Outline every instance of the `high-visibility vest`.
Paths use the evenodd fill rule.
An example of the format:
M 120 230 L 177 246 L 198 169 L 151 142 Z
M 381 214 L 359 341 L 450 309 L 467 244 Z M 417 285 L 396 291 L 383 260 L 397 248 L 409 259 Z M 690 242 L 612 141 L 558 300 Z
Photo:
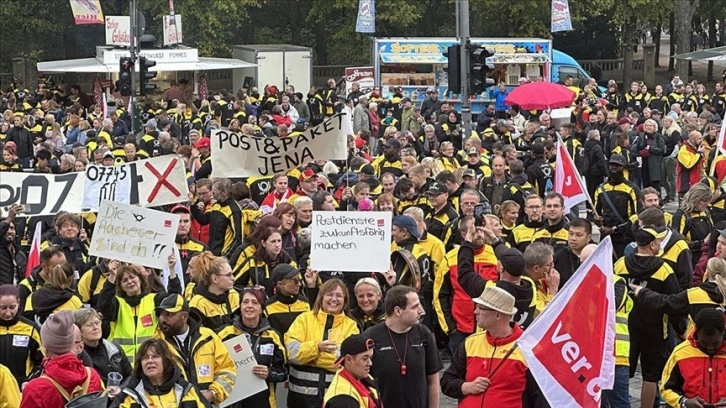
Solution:
M 157 326 L 157 318 L 155 312 L 155 293 L 149 293 L 143 297 L 138 306 L 132 308 L 122 297 L 117 297 L 118 303 L 118 312 L 116 321 L 111 324 L 111 333 L 109 337 L 110 341 L 123 349 L 133 367 L 137 349 L 144 341 L 152 338 Z
M 633 301 L 626 291 L 624 295 L 624 299 L 617 309 L 615 314 L 616 320 L 615 329 L 616 333 L 615 338 L 615 349 L 616 365 L 622 365 L 629 366 L 629 355 L 630 347 L 628 323 L 628 316 L 633 306 Z M 620 280 L 625 281 L 622 277 L 615 275 L 613 280 L 616 282 Z

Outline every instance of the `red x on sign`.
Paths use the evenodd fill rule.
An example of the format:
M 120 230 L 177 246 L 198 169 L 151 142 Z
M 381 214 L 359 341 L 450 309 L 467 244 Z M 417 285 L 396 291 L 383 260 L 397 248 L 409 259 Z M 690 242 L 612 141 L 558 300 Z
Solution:
M 157 177 L 158 181 L 150 193 L 147 199 L 148 203 L 152 203 L 159 191 L 162 185 L 163 185 L 177 197 L 181 196 L 181 192 L 173 185 L 167 180 L 168 177 L 174 168 L 178 160 L 177 158 L 173 158 L 166 169 L 162 175 L 158 171 L 149 161 L 145 162 L 145 165 L 152 174 Z

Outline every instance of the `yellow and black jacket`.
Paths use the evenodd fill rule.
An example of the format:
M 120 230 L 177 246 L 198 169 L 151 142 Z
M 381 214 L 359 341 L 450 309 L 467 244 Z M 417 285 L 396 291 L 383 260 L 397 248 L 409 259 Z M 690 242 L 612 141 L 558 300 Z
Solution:
M 0 395 L 0 406 L 7 407 L 19 407 L 20 405 L 21 396 L 18 383 L 8 368 L 0 364 L 0 387 L 3 391 Z
M 530 243 L 534 242 L 535 233 L 543 228 L 543 223 L 540 221 L 532 222 L 534 221 L 527 221 L 513 228 L 507 240 L 510 247 L 515 248 L 523 252 Z
M 336 374 L 326 392 L 323 401 L 323 408 L 348 408 L 357 407 L 359 408 L 382 407 L 379 394 L 376 388 L 372 376 L 358 382 L 368 390 L 370 397 L 364 397 L 354 386 L 349 379 L 341 375 L 342 369 Z M 353 378 L 352 374 L 348 374 L 348 377 Z
M 240 306 L 240 295 L 238 291 L 233 289 L 224 294 L 218 295 L 211 293 L 205 285 L 201 284 L 195 286 L 193 292 L 194 294 L 189 302 L 190 314 L 194 316 L 200 321 L 202 326 L 213 330 L 217 332 L 224 327 L 232 324 L 233 318 L 238 314 Z
M 400 198 L 397 202 L 397 213 L 402 214 L 407 209 L 411 207 L 417 207 L 421 208 L 426 216 L 432 212 L 432 208 L 429 200 L 424 196 L 420 195 L 415 198 L 411 200 Z
M 531 241 L 534 242 L 542 242 L 551 246 L 552 246 L 555 251 L 562 249 L 567 246 L 569 235 L 567 219 L 563 216 L 559 222 L 551 226 L 547 221 L 544 222 L 542 227 L 536 230 L 532 236 Z
M 386 160 L 385 156 L 381 155 L 376 158 L 371 165 L 374 167 L 376 177 L 380 179 L 383 173 L 392 173 L 396 178 L 400 177 L 404 175 L 402 168 L 402 164 L 399 158 L 394 161 L 390 161 Z
M 30 320 L 33 320 L 41 326 L 51 314 L 63 310 L 68 310 L 75 311 L 84 306 L 80 298 L 70 289 L 59 289 L 46 285 L 31 293 L 31 294 L 26 300 L 23 313 L 23 316 Z
M 594 205 L 598 213 L 603 216 L 603 226 L 614 227 L 619 226 L 629 219 L 632 215 L 640 213 L 640 205 L 639 200 L 640 192 L 639 188 L 627 180 L 619 182 L 615 182 L 609 181 L 600 185 L 596 190 L 594 200 Z M 607 194 L 615 208 L 611 208 L 603 194 Z M 617 211 L 617 214 L 613 211 Z M 623 221 L 620 221 L 621 217 Z
M 265 305 L 265 313 L 272 328 L 282 335 L 286 333 L 297 317 L 302 313 L 310 311 L 310 305 L 308 299 L 302 295 L 290 296 L 284 296 L 278 293 L 268 299 Z
M 701 254 L 701 246 L 704 240 L 713 229 L 713 223 L 708 211 L 685 213 L 682 209 L 678 209 L 673 216 L 672 221 L 672 228 L 684 237 L 692 253 L 692 262 L 695 266 Z
M 681 290 L 686 290 L 692 287 L 693 281 L 693 266 L 692 255 L 688 245 L 683 236 L 672 230 L 663 245 L 663 252 L 661 256 L 673 270 L 677 278 Z
M 664 95 L 658 96 L 654 95 L 648 103 L 648 107 L 652 110 L 655 109 L 659 110 L 662 114 L 666 114 L 670 109 L 670 105 L 669 98 Z
M 184 379 L 179 369 L 175 367 L 175 369 L 170 380 L 158 387 L 151 386 L 149 382 L 140 379 L 132 378 L 129 383 L 119 396 L 117 401 L 115 407 L 122 408 L 159 407 L 176 407 L 185 408 L 208 407 L 208 402 L 197 387 Z
M 433 211 L 425 217 L 426 229 L 429 235 L 431 235 L 443 241 L 446 239 L 447 231 L 447 225 L 454 219 L 458 217 L 458 214 L 451 204 L 446 203 L 442 209 L 435 213 Z
M 11 320 L 4 320 L 0 319 L 0 364 L 8 367 L 18 383 L 21 384 L 26 381 L 27 376 L 35 369 L 40 367 L 44 356 L 40 350 L 41 345 L 40 332 L 40 328 L 32 321 L 21 316 L 19 311 Z
M 274 286 L 271 279 L 272 267 L 265 261 L 254 256 L 249 257 L 240 257 L 238 261 L 232 268 L 235 280 L 235 287 L 239 288 L 258 285 L 264 287 L 268 298 L 273 295 Z M 283 251 L 279 256 L 277 263 L 287 263 L 297 268 L 297 264 Z
M 185 282 L 190 282 L 190 276 L 187 271 L 189 262 L 193 257 L 207 250 L 206 245 L 195 239 L 187 236 L 186 238 L 182 238 L 176 237 L 175 240 L 176 245 L 179 251 L 182 268 L 185 274 Z
M 644 256 L 633 253 L 618 260 L 614 266 L 614 272 L 631 284 L 643 286 L 662 294 L 673 295 L 680 291 L 677 279 L 671 267 L 661 257 L 651 256 Z M 631 339 L 635 338 L 642 344 L 652 344 L 654 350 L 664 347 L 667 333 L 666 329 L 668 320 L 663 313 L 647 308 L 637 302 L 628 316 Z M 682 333 L 684 331 L 681 320 L 677 317 L 671 320 L 675 330 Z
M 644 97 L 643 93 L 637 92 L 634 96 L 628 91 L 624 96 L 626 108 L 632 108 L 632 110 L 641 113 L 646 106 L 647 102 Z
M 317 312 L 311 311 L 303 313 L 297 318 L 284 336 L 288 359 L 290 363 L 289 374 L 289 392 L 322 398 L 326 390 L 332 382 L 336 369 L 334 364 L 336 359 L 336 353 L 319 352 L 318 345 L 321 341 L 333 340 L 340 344 L 345 339 L 352 335 L 359 334 L 357 323 L 343 313 L 332 315 L 326 313 L 321 310 Z
M 234 322 L 219 333 L 219 337 L 224 341 L 231 339 L 244 334 L 248 336 L 250 345 L 257 364 L 267 366 L 269 370 L 267 379 L 268 389 L 243 400 L 244 405 L 260 407 L 276 407 L 275 390 L 275 384 L 283 382 L 287 379 L 285 348 L 279 335 L 270 325 L 267 319 L 261 317 L 257 327 L 251 328 L 244 326 L 239 316 L 235 316 Z
M 210 238 L 209 247 L 210 251 L 217 256 L 225 256 L 238 245 L 242 243 L 244 236 L 252 232 L 253 222 L 264 214 L 258 210 L 243 210 L 234 199 L 230 198 L 227 201 L 215 203 L 211 208 L 203 212 L 195 205 L 190 207 L 194 219 L 202 225 L 210 225 L 209 234 Z
M 86 271 L 83 275 L 82 275 L 78 283 L 77 288 L 78 293 L 82 302 L 95 309 L 97 305 L 99 296 L 107 279 L 108 271 L 106 264 L 101 263 Z
M 216 399 L 211 403 L 218 404 L 228 398 L 236 382 L 237 369 L 221 339 L 210 329 L 200 326 L 198 321 L 191 317 L 188 321 L 189 331 L 183 345 L 179 345 L 176 338 L 167 338 L 160 330 L 156 330 L 154 337 L 165 340 L 186 380 L 199 386 L 200 390 L 213 390 L 216 394 Z

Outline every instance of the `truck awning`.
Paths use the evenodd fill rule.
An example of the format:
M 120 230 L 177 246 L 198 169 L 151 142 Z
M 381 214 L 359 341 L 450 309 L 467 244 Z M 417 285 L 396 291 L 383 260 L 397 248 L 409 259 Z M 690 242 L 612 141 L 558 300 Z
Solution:
M 696 61 L 722 61 L 726 60 L 726 46 L 725 46 L 691 52 L 674 55 L 673 58 L 678 59 Z
M 211 70 L 232 69 L 252 67 L 257 65 L 236 59 L 220 58 L 208 58 L 200 57 L 196 62 L 175 62 L 159 63 L 150 69 L 152 71 L 164 71 L 168 72 L 179 71 L 200 71 Z M 88 73 L 114 73 L 119 71 L 119 64 L 108 65 L 104 64 L 96 58 L 84 58 L 82 59 L 60 60 L 56 61 L 40 62 L 37 64 L 38 72 L 65 72 Z
M 425 54 L 405 53 L 407 54 L 399 53 L 380 53 L 381 62 L 388 64 L 389 63 L 422 64 L 445 64 L 448 59 L 441 54 L 429 53 Z

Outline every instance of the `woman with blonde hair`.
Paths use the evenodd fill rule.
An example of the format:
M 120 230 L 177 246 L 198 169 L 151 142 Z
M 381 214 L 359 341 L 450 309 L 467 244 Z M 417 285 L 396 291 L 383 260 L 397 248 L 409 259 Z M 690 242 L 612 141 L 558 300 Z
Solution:
M 349 296 L 345 283 L 339 279 L 334 278 L 327 281 L 321 286 L 312 310 L 299 315 L 284 335 L 284 339 L 290 364 L 288 406 L 298 408 L 303 407 L 316 408 L 321 407 L 325 390 L 330 384 L 336 371 L 335 362 L 339 356 L 340 346 L 344 339 L 359 333 L 358 324 L 348 316 Z
M 195 262 L 194 275 L 198 283 L 193 290 L 193 295 L 189 302 L 190 314 L 200 321 L 202 326 L 217 331 L 230 324 L 240 306 L 240 299 L 239 292 L 233 290 L 234 278 L 230 264 L 226 258 L 214 256 L 209 250 L 194 256 Z
M 680 127 L 676 121 L 670 116 L 663 116 L 663 136 L 665 143 L 666 149 L 664 153 L 663 166 L 662 170 L 664 185 L 666 192 L 666 197 L 663 203 L 674 202 L 677 193 L 676 184 L 676 167 L 678 151 L 682 140 L 682 132 Z
M 706 238 L 713 229 L 713 223 L 707 209 L 712 199 L 713 195 L 711 190 L 707 185 L 699 183 L 693 186 L 682 198 L 679 209 L 674 213 L 670 226 L 683 236 L 687 242 L 692 253 L 692 260 L 694 269 L 701 255 L 701 246 Z
M 510 236 L 511 232 L 517 225 L 517 220 L 519 216 L 520 206 L 518 203 L 512 200 L 506 200 L 499 205 L 498 210 L 498 214 L 501 224 L 502 236 L 505 240 Z
M 460 165 L 455 156 L 455 150 L 454 146 L 452 142 L 444 141 L 440 146 L 440 153 L 439 157 L 435 159 L 436 164 L 437 164 L 440 171 L 449 171 L 453 172 L 460 167 Z
M 726 260 L 719 257 L 714 257 L 708 260 L 706 271 L 706 281 L 697 286 L 673 295 L 665 295 L 644 287 L 632 285 L 634 296 L 642 306 L 659 313 L 670 314 L 688 314 L 693 321 L 701 310 L 708 308 L 721 308 L 726 306 Z
M 418 162 L 416 158 L 412 156 L 405 156 L 401 158 L 401 169 L 404 174 L 407 174 L 409 169 L 414 166 L 418 164 Z M 430 159 L 433 161 L 433 158 L 429 158 L 427 159 Z M 427 158 L 424 159 L 425 161 Z
M 83 303 L 72 288 L 74 283 L 74 268 L 72 264 L 66 262 L 56 265 L 50 269 L 46 278 L 44 286 L 31 293 L 25 303 L 24 317 L 30 320 L 35 320 L 39 325 L 43 324 L 50 314 L 67 309 L 74 311 L 82 307 Z
M 656 121 L 652 119 L 648 119 L 643 124 L 643 133 L 638 136 L 633 144 L 635 150 L 641 158 L 642 166 L 642 181 L 643 187 L 652 187 L 660 192 L 660 182 L 662 178 L 663 158 L 666 148 L 664 138 L 658 131 L 658 125 Z

